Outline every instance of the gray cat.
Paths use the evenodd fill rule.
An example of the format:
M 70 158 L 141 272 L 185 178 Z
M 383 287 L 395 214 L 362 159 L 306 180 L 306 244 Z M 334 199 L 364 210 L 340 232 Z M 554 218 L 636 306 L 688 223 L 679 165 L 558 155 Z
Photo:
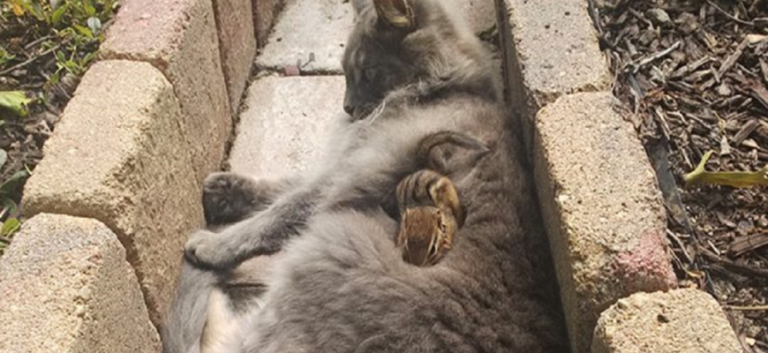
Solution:
M 187 243 L 186 258 L 197 265 L 227 271 L 249 257 L 281 251 L 284 255 L 275 263 L 260 305 L 243 320 L 244 345 L 234 351 L 255 352 L 566 352 L 566 342 L 550 284 L 554 281 L 547 261 L 530 255 L 542 252 L 543 237 L 536 214 L 516 137 L 509 131 L 490 64 L 480 43 L 435 0 L 358 0 L 356 25 L 345 54 L 344 65 L 348 88 L 344 107 L 354 119 L 338 130 L 337 144 L 330 150 L 327 167 L 305 180 L 250 187 L 255 182 L 230 174 L 219 174 L 207 182 L 207 201 L 228 213 L 221 219 L 243 220 L 219 233 L 199 232 Z M 433 268 L 418 268 L 404 263 L 391 238 L 396 232 L 396 221 L 386 214 L 395 185 L 405 176 L 426 166 L 449 176 L 461 194 L 468 216 L 449 254 Z M 466 146 L 445 136 L 468 135 L 490 148 L 481 158 L 467 157 L 455 146 Z M 172 322 L 164 336 L 197 329 L 205 310 L 189 310 L 188 326 Z M 175 310 L 207 299 L 211 285 L 199 291 L 180 291 Z M 216 207 L 210 207 L 208 219 L 217 219 Z M 195 277 L 206 272 L 188 267 Z

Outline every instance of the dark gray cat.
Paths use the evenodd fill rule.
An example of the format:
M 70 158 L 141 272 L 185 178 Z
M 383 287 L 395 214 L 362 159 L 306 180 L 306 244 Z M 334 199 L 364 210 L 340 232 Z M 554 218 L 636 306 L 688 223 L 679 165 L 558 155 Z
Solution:
M 244 347 L 237 343 L 234 351 L 253 352 L 566 352 L 565 338 L 548 283 L 555 281 L 546 262 L 530 254 L 541 253 L 542 233 L 537 224 L 535 207 L 516 138 L 508 129 L 487 53 L 470 32 L 457 24 L 436 0 L 361 0 L 353 2 L 358 13 L 355 29 L 350 38 L 344 64 L 348 84 L 345 108 L 356 120 L 339 130 L 325 168 L 304 181 L 284 183 L 295 188 L 268 187 L 269 192 L 247 187 L 253 183 L 231 174 L 221 174 L 208 181 L 207 204 L 223 206 L 229 220 L 245 219 L 219 233 L 199 232 L 187 243 L 186 258 L 197 265 L 226 270 L 253 256 L 283 251 L 268 278 L 262 304 L 243 321 Z M 434 268 L 417 268 L 404 263 L 392 240 L 397 223 L 384 212 L 395 186 L 404 176 L 427 166 L 449 176 L 458 189 L 469 215 L 455 239 L 453 250 Z M 491 150 L 480 158 L 464 158 L 445 132 L 463 133 L 481 142 Z M 175 308 L 192 307 L 210 292 L 210 286 L 197 292 L 181 292 Z M 194 329 L 172 322 L 170 336 Z M 216 208 L 207 211 L 210 219 L 217 219 Z M 198 317 L 190 317 L 188 323 L 200 326 Z M 204 271 L 192 269 L 194 276 L 205 276 Z M 202 310 L 192 310 L 189 315 L 201 315 Z

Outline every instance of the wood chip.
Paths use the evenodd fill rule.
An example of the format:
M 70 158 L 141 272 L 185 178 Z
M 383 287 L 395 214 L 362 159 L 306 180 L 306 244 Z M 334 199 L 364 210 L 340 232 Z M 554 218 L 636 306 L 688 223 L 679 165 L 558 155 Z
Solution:
M 753 83 L 750 87 L 752 95 L 755 99 L 759 102 L 768 110 L 768 89 L 765 88 L 765 86 L 758 83 Z
M 748 39 L 745 38 L 739 45 L 736 49 L 723 63 L 718 72 L 718 76 L 721 77 L 731 69 L 741 56 L 743 53 L 744 49 L 746 49 L 749 43 Z
M 739 237 L 733 242 L 731 244 L 728 251 L 729 255 L 733 257 L 738 257 L 746 253 L 759 249 L 763 247 L 768 246 L 768 233 L 757 233 L 759 234 L 748 235 L 750 236 Z
M 760 126 L 759 120 L 751 120 L 742 126 L 742 127 L 736 134 L 733 139 L 733 143 L 736 145 L 740 145 L 751 134 Z

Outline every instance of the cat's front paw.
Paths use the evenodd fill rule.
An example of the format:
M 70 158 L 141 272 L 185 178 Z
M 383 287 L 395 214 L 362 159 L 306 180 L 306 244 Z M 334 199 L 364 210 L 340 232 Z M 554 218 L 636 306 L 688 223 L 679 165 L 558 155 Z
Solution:
M 254 194 L 255 183 L 252 179 L 234 173 L 224 172 L 217 172 L 208 176 L 204 182 L 203 193 L 203 208 L 206 221 L 209 226 L 221 225 L 234 223 L 245 218 L 258 208 L 258 201 Z
M 186 260 L 198 267 L 217 270 L 224 270 L 232 268 L 236 265 L 237 259 L 235 250 L 229 248 L 224 235 L 215 233 L 205 230 L 200 230 L 192 235 L 185 245 L 184 253 Z

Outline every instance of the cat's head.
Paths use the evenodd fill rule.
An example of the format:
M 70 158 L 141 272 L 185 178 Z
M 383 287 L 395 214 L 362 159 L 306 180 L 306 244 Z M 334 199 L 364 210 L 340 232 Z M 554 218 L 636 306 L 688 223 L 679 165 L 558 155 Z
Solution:
M 342 64 L 346 78 L 345 111 L 356 119 L 366 116 L 380 103 L 388 93 L 413 83 L 448 79 L 462 69 L 474 70 L 477 65 L 482 66 L 484 52 L 478 40 L 462 22 L 455 19 L 441 4 L 441 0 L 352 0 L 356 15 L 355 26 L 349 38 Z

